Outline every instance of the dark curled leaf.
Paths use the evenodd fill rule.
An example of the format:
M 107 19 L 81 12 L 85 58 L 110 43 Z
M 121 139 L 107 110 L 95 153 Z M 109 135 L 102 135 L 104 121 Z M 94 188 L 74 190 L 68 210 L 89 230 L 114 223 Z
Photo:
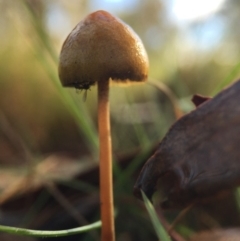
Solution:
M 206 97 L 198 94 L 196 94 L 192 97 L 192 101 L 196 107 L 197 107 L 205 102 L 210 99 L 212 99 L 210 97 Z
M 139 176 L 134 188 L 135 195 L 139 197 L 139 190 L 143 190 L 149 199 L 157 189 L 163 195 L 162 208 L 177 207 L 182 207 L 194 202 L 198 202 L 225 192 L 239 185 L 240 183 L 240 81 L 237 82 L 200 106 L 195 110 L 181 118 L 173 125 L 159 145 L 157 150 L 153 156 L 146 162 Z

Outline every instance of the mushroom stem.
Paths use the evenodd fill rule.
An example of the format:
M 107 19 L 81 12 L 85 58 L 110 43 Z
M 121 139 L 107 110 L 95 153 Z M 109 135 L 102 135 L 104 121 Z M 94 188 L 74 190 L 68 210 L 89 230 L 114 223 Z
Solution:
M 109 99 L 109 80 L 106 80 L 98 82 L 98 126 L 99 134 L 100 156 L 100 190 L 101 212 L 102 227 L 101 240 L 104 241 L 115 241 L 114 220 L 113 195 L 112 167 L 112 157 L 111 134 L 110 128 Z

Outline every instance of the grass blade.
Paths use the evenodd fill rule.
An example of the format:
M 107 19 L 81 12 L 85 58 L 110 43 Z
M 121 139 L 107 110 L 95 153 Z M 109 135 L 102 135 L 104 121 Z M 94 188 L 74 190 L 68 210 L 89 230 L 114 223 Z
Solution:
M 147 210 L 149 214 L 153 225 L 156 233 L 158 237 L 161 241 L 171 241 L 170 237 L 166 231 L 163 227 L 159 220 L 157 215 L 153 206 L 146 196 L 143 191 L 141 191 L 144 202 Z

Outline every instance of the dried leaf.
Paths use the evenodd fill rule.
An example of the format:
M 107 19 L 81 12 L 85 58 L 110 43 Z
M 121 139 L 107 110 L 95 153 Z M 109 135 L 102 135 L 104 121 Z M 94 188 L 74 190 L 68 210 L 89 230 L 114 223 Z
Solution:
M 136 195 L 140 197 L 140 190 L 143 190 L 150 199 L 155 191 L 159 190 L 162 195 L 162 208 L 181 207 L 213 197 L 233 188 L 240 184 L 240 81 L 237 81 L 235 84 L 224 90 L 212 99 L 210 99 L 190 113 L 184 116 L 173 125 L 159 145 L 157 150 L 153 156 L 149 158 L 142 170 L 134 187 Z

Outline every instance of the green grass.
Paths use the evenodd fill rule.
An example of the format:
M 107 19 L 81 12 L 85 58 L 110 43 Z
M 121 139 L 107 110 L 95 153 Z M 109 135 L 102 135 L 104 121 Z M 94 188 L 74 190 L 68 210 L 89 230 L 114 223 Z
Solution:
M 148 199 L 144 193 L 144 192 L 141 191 L 144 202 L 147 210 L 151 219 L 153 226 L 158 237 L 161 241 L 171 241 L 171 239 L 167 232 L 162 225 L 159 220 L 156 212 L 152 204 Z

